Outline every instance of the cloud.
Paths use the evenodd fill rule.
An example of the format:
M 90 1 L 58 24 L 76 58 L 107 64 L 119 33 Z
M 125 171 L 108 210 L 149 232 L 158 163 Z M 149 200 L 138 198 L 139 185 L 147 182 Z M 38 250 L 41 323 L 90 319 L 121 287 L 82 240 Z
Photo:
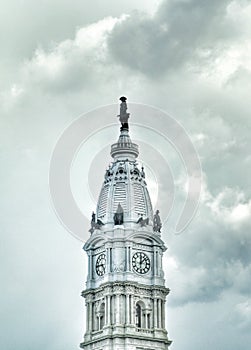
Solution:
M 226 55 L 227 50 L 232 50 L 233 41 L 237 43 L 242 33 L 239 25 L 244 18 L 236 16 L 235 11 L 238 6 L 235 1 L 212 1 L 208 2 L 195 0 L 189 1 L 163 1 L 155 15 L 151 17 L 138 12 L 132 15 L 125 21 L 116 25 L 109 39 L 109 47 L 114 58 L 123 65 L 129 67 L 134 71 L 138 71 L 152 78 L 159 78 L 169 71 L 176 71 L 184 66 L 198 70 L 205 68 L 206 65 L 213 67 L 221 55 Z M 244 7 L 250 9 L 249 5 L 244 3 L 242 9 L 242 16 L 244 16 Z
M 238 322 L 238 328 L 241 328 L 247 331 L 249 331 L 251 324 L 251 300 L 249 299 L 248 299 L 244 301 L 240 303 L 239 303 L 235 306 L 233 318 L 232 322 Z
M 191 225 L 190 229 L 179 236 L 179 238 L 169 237 L 170 252 L 165 257 L 166 261 L 165 263 L 169 286 L 174 285 L 173 295 L 171 298 L 172 304 L 175 306 L 198 301 L 207 302 L 214 300 L 218 300 L 226 291 L 231 290 L 243 295 L 249 295 L 251 291 L 250 281 L 251 275 L 251 258 L 250 254 L 251 242 L 251 238 L 249 234 L 251 227 L 251 220 L 250 201 L 246 201 L 244 193 L 235 189 L 226 188 L 215 196 L 210 193 L 204 181 L 202 195 L 202 201 L 200 206 L 199 213 Z
M 77 31 L 74 40 L 69 39 L 61 42 L 55 46 L 49 52 L 41 48 L 36 50 L 31 60 L 26 61 L 23 70 L 23 74 L 28 84 L 35 85 L 56 91 L 78 89 L 83 86 L 88 87 L 93 86 L 94 82 L 98 83 L 97 79 L 103 69 L 103 65 L 107 64 L 106 41 L 108 35 L 114 26 L 118 21 L 123 20 L 123 16 L 120 20 L 116 18 L 108 17 L 94 24 L 81 28 Z
M 211 208 L 213 212 L 217 215 L 219 219 L 227 224 L 232 225 L 233 229 L 236 225 L 240 225 L 251 220 L 251 200 L 247 202 L 245 199 L 245 196 L 243 192 L 239 192 L 236 190 L 228 188 L 225 188 L 222 192 L 218 194 L 216 198 L 210 203 L 208 204 Z

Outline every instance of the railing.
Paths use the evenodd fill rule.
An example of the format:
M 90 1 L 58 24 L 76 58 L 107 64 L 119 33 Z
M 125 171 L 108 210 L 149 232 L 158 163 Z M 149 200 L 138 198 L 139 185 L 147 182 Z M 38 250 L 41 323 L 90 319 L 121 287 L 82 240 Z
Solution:
M 119 149 L 127 148 L 129 149 L 133 149 L 138 152 L 138 145 L 134 143 L 116 143 L 111 146 L 111 151 L 113 151 Z
M 153 334 L 154 332 L 154 331 L 150 329 L 140 328 L 136 328 L 136 331 L 140 333 L 147 334 Z

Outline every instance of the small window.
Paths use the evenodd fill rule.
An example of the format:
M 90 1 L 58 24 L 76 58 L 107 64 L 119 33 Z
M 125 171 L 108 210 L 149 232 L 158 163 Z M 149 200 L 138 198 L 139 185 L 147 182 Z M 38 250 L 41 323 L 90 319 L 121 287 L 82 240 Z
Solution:
M 142 327 L 142 310 L 140 305 L 138 304 L 136 304 L 136 326 L 140 328 Z
M 98 329 L 101 330 L 103 329 L 105 322 L 105 305 L 106 304 L 102 303 L 100 309 L 99 315 L 98 316 L 99 320 L 97 321 L 99 321 L 99 325 Z
M 148 312 L 147 317 L 147 328 L 151 328 L 150 321 L 150 315 Z

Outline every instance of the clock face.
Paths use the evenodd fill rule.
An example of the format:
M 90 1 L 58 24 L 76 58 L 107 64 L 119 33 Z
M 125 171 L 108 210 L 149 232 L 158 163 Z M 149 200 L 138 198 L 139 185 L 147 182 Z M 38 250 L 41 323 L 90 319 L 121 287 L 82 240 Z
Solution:
M 100 276 L 104 275 L 105 271 L 106 263 L 106 258 L 105 254 L 100 254 L 96 262 L 96 272 L 98 276 Z
M 150 269 L 150 260 L 148 256 L 144 253 L 142 252 L 138 252 L 134 254 L 132 258 L 132 263 L 133 269 L 137 272 L 141 274 L 143 274 L 147 273 Z

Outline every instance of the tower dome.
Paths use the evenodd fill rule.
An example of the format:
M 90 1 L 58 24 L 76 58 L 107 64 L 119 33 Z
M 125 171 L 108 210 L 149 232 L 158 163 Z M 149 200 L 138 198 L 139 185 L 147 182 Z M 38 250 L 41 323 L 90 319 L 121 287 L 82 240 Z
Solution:
M 120 106 L 120 113 L 118 116 L 121 122 L 120 134 L 117 142 L 111 146 L 111 154 L 113 161 L 105 173 L 104 180 L 99 197 L 97 205 L 97 219 L 101 221 L 104 225 L 122 224 L 129 227 L 143 220 L 147 223 L 151 225 L 153 218 L 153 213 L 151 201 L 146 184 L 144 168 L 138 166 L 137 159 L 139 153 L 137 144 L 133 143 L 129 135 L 129 128 L 128 123 L 129 113 L 126 112 L 127 108 L 125 97 Z M 119 221 L 119 216 L 124 218 Z

